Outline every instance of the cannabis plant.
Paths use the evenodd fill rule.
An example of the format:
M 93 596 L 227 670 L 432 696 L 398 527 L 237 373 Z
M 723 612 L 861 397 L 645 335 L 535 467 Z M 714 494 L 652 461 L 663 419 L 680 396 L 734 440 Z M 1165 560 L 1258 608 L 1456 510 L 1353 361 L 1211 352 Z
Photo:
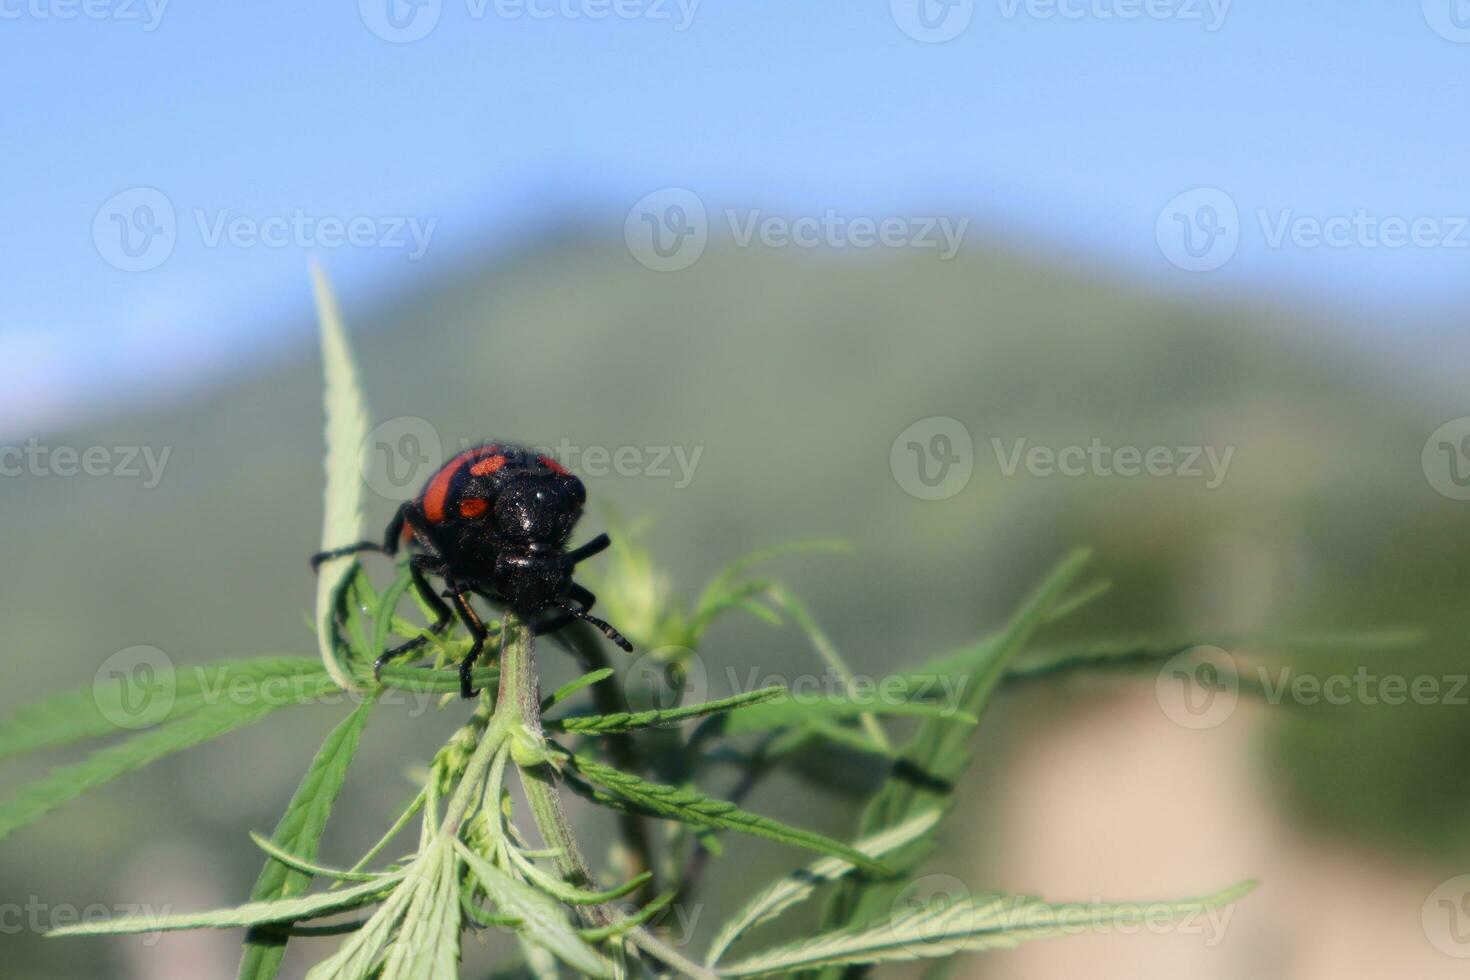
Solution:
M 350 556 L 322 566 L 313 619 L 320 655 L 226 661 L 154 675 L 146 691 L 130 676 L 41 702 L 0 725 L 0 756 L 120 734 L 116 720 L 162 688 L 169 697 L 120 740 L 23 788 L 0 807 L 0 837 L 130 770 L 257 722 L 290 705 L 354 702 L 316 754 L 270 836 L 250 835 L 264 862 L 249 899 L 234 908 L 165 915 L 138 914 L 55 929 L 56 936 L 210 929 L 242 930 L 241 979 L 274 978 L 292 937 L 340 935 L 337 950 L 310 968 L 311 980 L 455 978 L 466 938 L 486 931 L 514 937 L 503 976 L 837 976 L 896 961 L 937 960 L 1131 922 L 1189 916 L 1234 902 L 1251 887 L 1247 882 L 1201 898 L 1150 903 L 1052 902 L 1000 892 L 926 896 L 916 887 L 954 807 L 953 790 L 971 762 L 974 729 L 999 687 L 1078 670 L 1145 666 L 1191 648 L 1191 641 L 1039 647 L 1047 627 L 1103 595 L 1104 585 L 1082 583 L 1086 554 L 1065 558 L 1004 625 L 962 649 L 897 671 L 875 684 L 858 684 L 831 640 L 787 585 L 757 570 L 792 548 L 830 548 L 825 542 L 779 547 L 736 561 L 691 600 L 673 595 L 635 534 L 618 534 L 612 573 L 599 585 L 604 601 L 670 698 L 628 705 L 630 662 L 611 663 L 599 638 L 580 624 L 539 640 L 511 614 L 487 623 L 496 655 L 474 672 L 481 695 L 418 778 L 418 791 L 373 846 L 349 868 L 325 867 L 316 857 L 366 724 L 401 692 L 435 696 L 445 718 L 465 716 L 454 670 L 471 640 L 451 633 L 428 640 L 435 669 L 391 664 L 375 675 L 372 662 L 396 641 L 422 634 L 406 567 L 380 589 Z M 367 432 L 367 412 L 336 306 L 319 272 L 316 281 L 326 378 L 326 484 L 323 550 L 362 538 L 358 450 Z M 840 681 L 818 697 L 771 685 L 711 700 L 686 698 L 701 661 L 720 658 L 706 640 L 712 626 L 729 615 L 751 615 L 808 637 L 813 666 Z M 846 842 L 753 812 L 743 805 L 753 787 L 816 748 L 859 754 L 881 775 Z M 698 954 L 670 942 L 668 925 L 717 871 L 726 834 L 751 835 L 792 853 L 791 872 L 755 891 Z M 538 643 L 565 645 L 586 667 L 578 679 L 547 693 L 538 686 Z M 797 904 L 821 900 L 811 933 L 793 941 L 761 941 L 767 926 Z M 570 798 L 611 812 L 605 833 L 579 840 L 567 813 Z M 732 793 L 710 795 L 712 770 L 734 766 L 741 776 Z

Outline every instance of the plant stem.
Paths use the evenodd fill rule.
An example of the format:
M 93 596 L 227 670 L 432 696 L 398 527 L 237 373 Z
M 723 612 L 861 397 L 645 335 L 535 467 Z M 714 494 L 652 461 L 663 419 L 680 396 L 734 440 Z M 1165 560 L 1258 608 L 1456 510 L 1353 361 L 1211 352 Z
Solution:
M 547 747 L 540 715 L 540 693 L 534 657 L 534 635 L 522 624 L 507 617 L 505 640 L 502 647 L 500 684 L 496 715 L 491 730 L 498 728 L 504 715 L 508 733 L 512 724 L 522 729 L 515 734 L 530 740 L 533 753 L 545 758 Z M 579 888 L 595 888 L 595 882 L 574 834 L 557 787 L 557 773 L 548 762 L 531 765 L 517 764 L 535 823 L 546 845 L 556 850 L 556 864 L 561 875 Z M 679 954 L 640 927 L 625 934 L 628 941 L 651 957 L 684 974 L 702 980 L 716 980 L 716 975 Z M 606 904 L 580 907 L 581 914 L 592 926 L 604 926 L 616 921 L 616 911 Z
M 637 813 L 625 811 L 618 815 L 620 832 L 627 849 L 627 875 L 632 878 L 654 869 L 652 846 L 645 819 Z M 571 644 L 580 656 L 589 670 L 610 667 L 600 635 L 585 623 L 576 623 L 566 631 Z M 638 753 L 632 736 L 625 734 L 606 736 L 604 743 L 615 767 L 628 772 L 639 771 Z M 612 684 L 595 684 L 590 691 L 598 713 L 608 715 L 630 710 L 619 686 Z M 658 882 L 653 880 L 631 897 L 636 902 L 645 902 L 658 891 Z

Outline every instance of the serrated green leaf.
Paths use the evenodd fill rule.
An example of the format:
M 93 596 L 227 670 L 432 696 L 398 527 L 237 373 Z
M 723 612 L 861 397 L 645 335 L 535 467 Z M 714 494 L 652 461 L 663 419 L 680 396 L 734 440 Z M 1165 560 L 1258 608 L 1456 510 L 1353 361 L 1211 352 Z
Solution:
M 384 686 L 415 693 L 458 693 L 461 688 L 457 670 L 439 670 L 420 667 L 387 665 L 383 668 L 380 679 Z M 495 688 L 499 677 L 498 666 L 475 669 L 471 674 L 477 689 Z M 365 668 L 354 672 L 362 684 L 371 682 L 371 671 Z
M 370 975 L 393 933 L 406 914 L 416 893 L 416 884 L 421 878 L 408 879 L 406 870 L 404 876 L 397 879 L 395 887 L 365 924 L 329 958 L 316 964 L 308 971 L 307 980 L 359 980 Z
M 597 943 L 616 936 L 622 935 L 646 923 L 672 903 L 678 893 L 670 891 L 658 896 L 632 916 L 617 920 L 604 926 L 579 930 L 579 935 L 589 942 Z
M 250 902 L 235 908 L 173 915 L 155 915 L 148 913 L 137 913 L 106 920 L 85 922 L 51 930 L 46 936 L 107 935 L 131 934 L 211 928 L 236 928 L 297 921 L 335 914 L 378 901 L 379 897 L 392 891 L 399 878 L 395 876 L 384 881 L 363 883 L 340 891 L 267 902 Z
M 603 715 L 575 716 L 547 722 L 548 729 L 577 734 L 606 734 L 642 728 L 673 725 L 690 719 L 722 713 L 746 706 L 760 704 L 784 697 L 786 692 L 782 686 L 772 686 L 755 691 L 718 700 L 668 709 L 654 709 L 638 712 L 621 712 Z
M 500 913 L 521 920 L 520 935 L 575 969 L 594 977 L 606 977 L 607 963 L 569 924 L 563 911 L 548 897 L 511 877 L 485 860 L 457 840 L 456 848 Z
M 314 872 L 303 869 L 316 857 L 321 836 L 356 752 L 362 730 L 376 702 L 370 700 L 362 703 L 330 733 L 320 748 L 269 841 L 256 840 L 269 853 L 286 852 L 295 860 L 295 864 L 274 858 L 268 859 L 251 892 L 251 901 L 267 901 L 305 894 Z M 285 937 L 253 931 L 246 936 L 246 946 L 238 971 L 239 980 L 272 980 L 278 973 L 286 944 Z
M 414 897 L 405 914 L 403 927 L 388 947 L 379 980 L 439 980 L 456 976 L 460 951 L 461 912 L 458 889 L 457 862 L 453 848 L 442 838 L 415 867 L 415 873 L 424 876 L 416 883 Z
M 884 786 L 864 810 L 860 832 L 866 836 L 897 825 L 920 812 L 950 805 L 953 786 L 970 763 L 969 729 L 929 718 L 920 724 L 895 763 Z M 919 671 L 969 677 L 956 707 L 979 718 L 1009 666 L 1024 650 L 1039 627 L 1045 623 L 1089 558 L 1087 551 L 1076 551 L 1064 560 L 1031 595 L 1001 633 Z M 886 891 L 849 878 L 831 898 L 824 913 L 824 926 L 833 929 L 874 919 L 884 911 Z M 927 852 L 922 838 L 893 856 L 900 871 L 909 868 Z
M 565 904 L 579 906 L 601 905 L 625 896 L 639 889 L 652 878 L 652 872 L 645 872 L 616 887 L 602 891 L 595 891 L 579 888 L 542 870 L 524 859 L 517 864 L 530 883 Z
M 394 625 L 395 616 L 394 611 L 400 598 L 411 584 L 411 576 L 405 564 L 394 580 L 381 596 L 375 609 L 374 626 L 374 633 L 371 650 L 374 659 L 387 648 L 387 641 Z
M 259 697 L 263 681 L 271 678 L 305 676 L 322 673 L 322 665 L 315 659 L 284 657 L 262 657 L 182 667 L 153 676 L 146 691 L 136 690 L 131 679 L 120 677 L 99 681 L 92 688 L 62 693 L 21 709 L 0 725 L 0 758 L 45 748 L 57 747 L 86 739 L 131 732 L 141 715 L 136 703 L 138 698 L 169 699 L 155 718 L 152 704 L 146 707 L 149 728 L 189 715 L 210 702 Z
M 1028 940 L 1125 926 L 1141 926 L 1145 920 L 1155 923 L 1164 917 L 1173 920 L 1232 903 L 1255 886 L 1247 882 L 1206 898 L 1164 902 L 1087 903 L 1051 904 L 1032 899 L 998 896 L 962 899 L 939 908 L 900 913 L 861 928 L 834 931 L 781 946 L 719 970 L 721 977 L 752 977 L 823 968 L 913 961 L 996 948 L 1010 948 Z
M 656 815 L 699 826 L 736 831 L 839 857 L 877 873 L 887 873 L 885 866 L 847 845 L 811 831 L 802 830 L 744 810 L 727 801 L 715 800 L 695 790 L 652 783 L 582 756 L 573 756 L 571 762 L 578 774 L 640 808 Z
M 1191 637 L 1141 637 L 1074 644 L 1036 651 L 1018 660 L 1007 672 L 1006 683 L 1036 679 L 1066 672 L 1088 670 L 1123 670 L 1152 667 L 1178 654 L 1198 646 L 1212 646 L 1231 649 L 1248 648 L 1302 651 L 1325 648 L 1336 651 L 1397 649 L 1422 642 L 1422 632 L 1408 629 L 1386 629 L 1334 635 L 1247 633 L 1204 634 Z M 1264 693 L 1259 682 L 1240 676 L 1242 692 Z
M 615 672 L 612 668 L 602 668 L 583 675 L 564 685 L 547 698 L 542 700 L 541 709 L 543 713 L 571 698 L 584 689 L 605 679 L 612 676 Z
M 917 685 L 900 687 L 896 683 L 881 701 L 875 698 L 852 699 L 841 695 L 814 697 L 777 696 L 766 703 L 733 711 L 724 719 L 723 731 L 727 736 L 768 731 L 779 728 L 821 723 L 830 724 L 866 714 L 893 716 L 915 716 L 972 727 L 978 722 L 973 714 L 952 705 L 901 699 L 920 690 Z
M 759 893 L 721 929 L 712 943 L 705 964 L 713 967 L 729 947 L 745 933 L 809 898 L 819 885 L 839 879 L 854 869 L 853 863 L 828 856 L 775 882 Z M 917 816 L 891 829 L 859 841 L 854 845 L 855 849 L 870 857 L 877 858 L 914 840 L 934 827 L 943 813 L 936 809 Z
M 362 482 L 359 470 L 359 454 L 368 432 L 367 408 L 337 304 L 324 272 L 313 262 L 311 272 L 320 328 L 325 386 L 325 503 L 321 550 L 325 551 L 355 543 L 362 539 Z M 322 663 L 337 684 L 345 690 L 362 690 L 348 665 L 348 651 L 336 628 L 338 610 L 356 564 L 350 556 L 323 562 L 318 571 L 315 620 Z
M 309 878 L 318 876 L 343 881 L 368 881 L 380 879 L 386 876 L 388 872 L 363 872 L 331 868 L 305 860 L 283 849 L 270 840 L 252 831 L 249 836 L 253 842 L 273 860 L 302 873 Z
M 211 704 L 205 709 L 183 718 L 143 732 L 123 742 L 95 752 L 81 762 L 59 768 L 22 788 L 16 795 L 0 805 L 0 839 L 55 808 L 125 773 L 142 767 L 172 753 L 194 746 L 260 720 L 288 704 L 300 702 L 290 699 L 270 699 L 238 704 L 228 702 Z M 331 680 L 324 674 L 311 681 L 314 687 L 303 690 L 302 699 L 321 696 L 334 688 Z

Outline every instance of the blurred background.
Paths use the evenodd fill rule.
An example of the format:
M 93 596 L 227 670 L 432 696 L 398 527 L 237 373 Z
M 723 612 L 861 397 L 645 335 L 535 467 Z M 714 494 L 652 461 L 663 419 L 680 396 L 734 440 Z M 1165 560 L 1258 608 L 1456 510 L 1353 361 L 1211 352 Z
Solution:
M 956 977 L 1462 977 L 1470 956 L 1469 606 L 1470 470 L 1469 196 L 1470 6 L 1459 0 L 1390 5 L 1162 0 L 895 0 L 863 4 L 700 0 L 387 0 L 217 8 L 158 0 L 0 1 L 1 171 L 0 410 L 0 615 L 7 653 L 0 716 L 52 692 L 84 688 L 114 652 L 146 644 L 182 664 L 268 652 L 312 655 L 310 554 L 320 536 L 321 377 L 306 260 L 325 266 L 351 326 L 385 463 L 367 474 L 372 527 L 463 441 L 498 436 L 551 446 L 590 486 L 589 535 L 615 515 L 636 523 L 673 593 L 693 597 L 712 573 L 750 548 L 813 536 L 850 540 L 851 555 L 787 557 L 779 567 L 858 671 L 872 675 L 945 652 L 1000 624 L 1058 556 L 1085 543 L 1114 590 L 1065 626 L 1076 638 L 1422 629 L 1421 645 L 1384 652 L 1328 649 L 1285 658 L 1249 644 L 1229 652 L 1283 680 L 1369 677 L 1306 709 L 1252 702 L 1194 725 L 1151 672 L 1016 687 L 975 735 L 981 753 L 936 866 L 968 888 L 1071 898 L 1161 898 L 1204 893 L 1249 876 L 1264 882 L 1217 934 L 1069 938 L 961 960 Z M 242 901 L 261 863 L 245 832 L 270 830 L 338 708 L 303 708 L 131 775 L 0 842 L 0 975 L 218 978 L 234 974 L 238 933 L 117 940 L 41 940 L 60 909 L 151 903 L 184 911 Z M 327 835 L 323 861 L 348 864 L 408 796 L 409 777 L 466 713 L 459 705 L 419 717 L 380 711 Z M 710 637 L 711 693 L 726 693 L 728 666 L 787 675 L 812 656 L 798 633 L 731 621 Z M 751 806 L 831 833 L 850 834 L 859 804 L 789 774 L 762 787 Z M 793 855 L 732 840 L 722 886 L 692 928 L 700 951 L 724 915 Z M 4 762 L 3 795 L 80 751 Z M 468 943 L 466 975 L 485 975 L 499 947 Z M 299 977 L 322 948 L 302 942 L 285 973 Z

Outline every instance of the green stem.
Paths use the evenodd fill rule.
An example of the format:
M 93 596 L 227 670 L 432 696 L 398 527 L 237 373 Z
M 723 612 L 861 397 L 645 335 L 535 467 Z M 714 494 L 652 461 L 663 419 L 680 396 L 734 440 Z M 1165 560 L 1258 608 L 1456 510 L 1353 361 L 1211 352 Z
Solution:
M 519 729 L 516 736 L 528 739 L 531 755 L 546 759 L 548 750 L 540 715 L 540 694 L 534 656 L 534 638 L 527 627 L 508 619 L 506 624 L 507 640 L 502 647 L 500 685 L 493 728 L 514 725 Z M 574 835 L 557 786 L 557 773 L 546 761 L 528 765 L 517 764 L 535 823 L 547 846 L 555 850 L 557 869 L 566 880 L 580 888 L 595 888 L 595 882 L 582 851 Z M 702 980 L 716 980 L 716 975 L 681 955 L 639 927 L 625 935 L 629 942 L 651 957 L 684 974 Z M 606 904 L 580 907 L 581 914 L 594 928 L 608 925 L 616 920 L 616 911 Z

